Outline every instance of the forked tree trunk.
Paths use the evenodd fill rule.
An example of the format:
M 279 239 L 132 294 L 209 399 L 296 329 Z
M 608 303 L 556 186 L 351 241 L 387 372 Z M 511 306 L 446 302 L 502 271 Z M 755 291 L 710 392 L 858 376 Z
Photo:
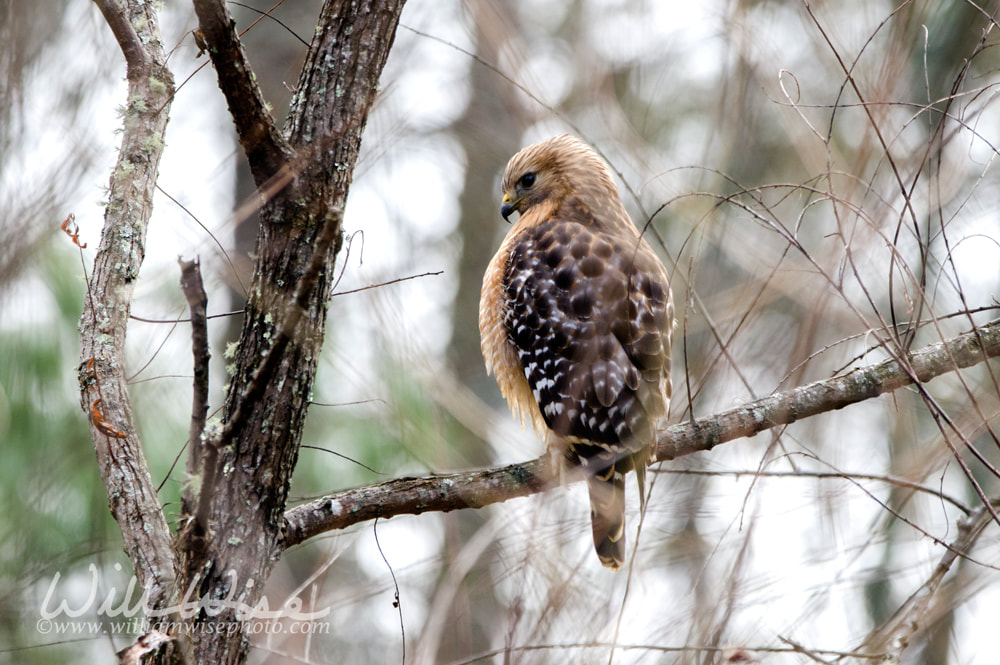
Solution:
M 284 132 L 275 128 L 223 1 L 194 0 L 199 26 L 197 38 L 211 58 L 260 194 L 261 222 L 255 253 L 255 269 L 236 360 L 237 370 L 227 392 L 222 427 L 204 433 L 205 397 L 196 385 L 188 465 L 190 481 L 185 491 L 179 533 L 173 538 L 159 505 L 132 420 L 124 374 L 124 341 L 133 284 L 141 264 L 166 122 L 174 92 L 151 3 L 134 0 L 96 0 L 126 56 L 131 100 L 87 305 L 82 318 L 81 389 L 112 510 L 121 527 L 127 550 L 154 611 L 172 607 L 182 600 L 226 600 L 220 613 L 201 612 L 189 619 L 175 613 L 165 618 L 185 624 L 187 631 L 163 625 L 173 647 L 156 651 L 154 662 L 243 663 L 250 645 L 244 632 L 218 628 L 241 624 L 236 607 L 253 607 L 260 599 L 267 578 L 282 552 L 285 504 L 323 340 L 334 259 L 341 245 L 341 216 L 380 74 L 390 51 L 404 0 L 328 0 L 322 9 Z M 196 377 L 206 377 L 207 349 L 195 354 Z

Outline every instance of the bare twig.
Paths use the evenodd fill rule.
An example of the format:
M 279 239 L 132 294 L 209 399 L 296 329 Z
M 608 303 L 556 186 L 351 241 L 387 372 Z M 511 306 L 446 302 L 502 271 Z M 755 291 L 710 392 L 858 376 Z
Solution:
M 141 317 L 130 313 L 130 319 L 146 323 L 165 324 L 173 324 L 186 323 L 191 321 L 191 318 L 181 319 L 153 319 Z M 245 314 L 243 309 L 230 312 L 212 315 L 207 315 L 205 319 L 210 319 L 227 317 Z
M 939 375 L 976 364 L 1000 355 L 1000 320 L 944 342 L 930 345 L 909 355 L 907 369 L 894 360 L 855 370 L 845 376 L 816 382 L 695 421 L 672 426 L 660 433 L 655 450 L 655 460 L 666 460 L 710 449 L 721 443 L 748 436 L 810 416 L 844 407 L 912 384 L 911 375 L 925 382 Z M 338 529 L 379 517 L 479 507 L 548 490 L 553 484 L 548 455 L 535 460 L 492 469 L 419 478 L 402 478 L 330 495 L 286 511 L 284 544 L 288 548 L 322 532 Z M 568 477 L 566 483 L 578 478 Z
M 378 551 L 382 559 L 389 571 L 392 578 L 394 589 L 394 596 L 393 605 L 399 615 L 402 647 L 401 648 L 401 662 L 405 665 L 406 659 L 406 647 L 405 630 L 402 611 L 402 607 L 398 583 L 392 567 L 389 563 L 383 551 L 377 535 L 377 518 L 373 523 L 373 534 Z
M 489 661 L 497 656 L 518 653 L 540 651 L 550 651 L 556 653 L 569 650 L 614 648 L 623 651 L 646 651 L 651 653 L 672 654 L 708 654 L 722 656 L 721 662 L 743 662 L 747 660 L 725 660 L 729 656 L 741 654 L 746 657 L 755 654 L 803 653 L 800 647 L 794 646 L 751 646 L 735 648 L 731 647 L 681 646 L 671 646 L 629 643 L 621 644 L 595 641 L 586 642 L 555 644 L 532 644 L 507 646 L 497 649 L 483 652 L 461 661 L 455 661 L 452 665 L 470 665 L 476 663 Z M 810 653 L 862 660 L 878 660 L 880 656 L 872 656 L 862 653 L 833 650 L 811 649 Z
M 378 288 L 428 276 L 435 276 L 440 275 L 445 271 L 440 270 L 436 271 L 430 271 L 422 273 L 394 279 L 379 283 L 344 291 L 332 293 L 332 297 L 358 293 L 364 291 Z
M 198 261 L 185 261 L 178 259 L 181 270 L 181 287 L 190 307 L 192 330 L 192 353 L 194 360 L 194 369 L 191 420 L 187 445 L 188 453 L 187 469 L 189 477 L 201 477 L 197 503 L 189 493 L 193 489 L 189 484 L 185 489 L 185 503 L 189 511 L 196 504 L 193 527 L 200 536 L 208 529 L 208 514 L 218 456 L 217 441 L 202 441 L 208 412 L 209 366 L 210 355 L 207 328 L 207 296 L 204 290 Z
M 228 264 L 233 275 L 240 287 L 241 291 L 245 296 L 247 293 L 247 289 L 243 282 L 239 272 L 233 263 L 232 259 L 222 244 L 218 239 L 196 215 L 177 199 L 157 185 L 157 190 L 159 191 L 191 218 L 213 241 Z
M 832 665 L 832 661 L 827 660 L 819 657 L 818 652 L 812 650 L 786 637 L 779 635 L 779 639 L 790 646 L 793 652 L 800 654 L 808 658 L 813 662 L 820 663 L 824 665 Z
M 231 4 L 238 6 L 249 11 L 257 13 L 260 16 L 242 32 L 241 36 L 250 30 L 266 17 L 283 28 L 300 42 L 304 46 L 308 48 L 309 44 L 286 24 L 271 14 L 286 0 L 280 0 L 267 10 L 263 11 L 244 3 L 237 2 L 234 0 L 230 0 Z
M 809 471 L 800 469 L 793 471 L 765 471 L 758 469 L 721 470 L 717 469 L 677 469 L 659 468 L 652 473 L 657 474 L 686 476 L 733 476 L 738 478 L 744 476 L 779 478 L 843 479 L 852 481 L 865 480 L 877 481 L 931 495 L 951 504 L 967 515 L 972 511 L 964 502 L 940 490 L 903 478 L 895 476 L 849 471 Z
M 193 369 L 194 376 L 191 421 L 189 431 L 188 444 L 194 457 L 194 452 L 198 447 L 205 425 L 208 411 L 209 369 L 210 352 L 209 348 L 206 313 L 207 305 L 207 296 L 203 286 L 198 259 L 187 261 L 177 259 L 181 269 L 181 286 L 191 312 Z

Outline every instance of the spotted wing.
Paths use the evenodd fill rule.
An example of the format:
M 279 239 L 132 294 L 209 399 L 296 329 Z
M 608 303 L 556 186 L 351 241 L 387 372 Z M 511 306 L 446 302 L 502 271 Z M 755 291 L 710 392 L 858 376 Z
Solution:
M 672 310 L 664 268 L 650 248 L 636 236 L 612 235 L 576 221 L 557 217 L 525 230 L 510 255 L 505 282 L 507 305 L 504 323 L 545 423 L 582 463 L 602 451 L 616 453 L 635 452 L 651 443 L 651 430 L 666 414 L 669 401 L 669 356 Z

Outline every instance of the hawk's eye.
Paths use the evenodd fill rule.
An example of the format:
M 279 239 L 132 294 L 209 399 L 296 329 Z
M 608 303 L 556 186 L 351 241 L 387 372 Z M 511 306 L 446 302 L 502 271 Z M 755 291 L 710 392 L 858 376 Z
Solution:
M 518 182 L 519 186 L 525 189 L 531 188 L 535 182 L 536 177 L 534 173 L 530 172 L 525 174 L 520 178 Z

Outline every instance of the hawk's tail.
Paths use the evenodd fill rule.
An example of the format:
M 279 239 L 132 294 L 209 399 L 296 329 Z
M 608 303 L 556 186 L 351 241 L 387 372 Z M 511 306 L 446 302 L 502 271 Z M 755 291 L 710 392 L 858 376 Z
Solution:
M 624 562 L 625 548 L 625 497 L 624 488 L 626 464 L 620 462 L 612 465 L 587 478 L 590 501 L 592 526 L 594 545 L 602 565 L 614 571 L 618 570 Z

